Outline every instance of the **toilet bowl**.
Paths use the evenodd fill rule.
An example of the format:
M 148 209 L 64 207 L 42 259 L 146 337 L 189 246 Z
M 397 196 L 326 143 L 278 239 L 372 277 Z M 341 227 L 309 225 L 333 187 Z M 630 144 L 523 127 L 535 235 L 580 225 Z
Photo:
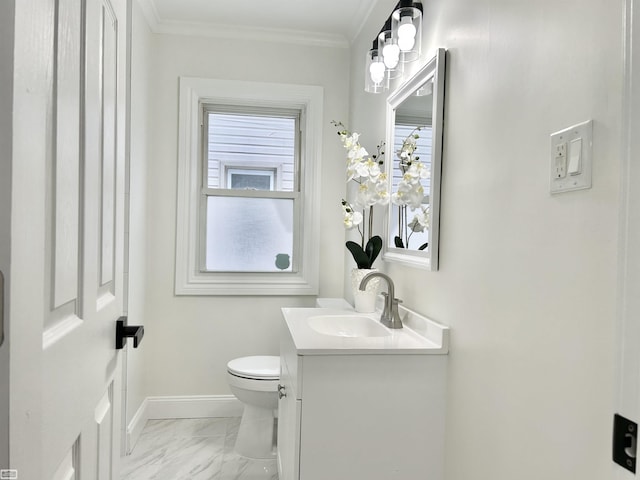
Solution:
M 243 456 L 258 459 L 273 459 L 276 455 L 274 436 L 274 425 L 277 414 L 278 400 L 278 386 L 280 374 L 280 359 L 276 356 L 252 356 L 237 358 L 227 363 L 227 380 L 232 393 L 245 405 L 235 445 L 236 452 Z

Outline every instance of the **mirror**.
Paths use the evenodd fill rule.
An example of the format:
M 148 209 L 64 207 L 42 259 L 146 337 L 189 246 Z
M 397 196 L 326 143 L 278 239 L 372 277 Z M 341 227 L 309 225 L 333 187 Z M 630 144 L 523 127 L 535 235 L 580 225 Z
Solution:
M 442 161 L 442 142 L 444 102 L 445 49 L 438 49 L 436 56 L 387 99 L 386 153 L 387 167 L 391 197 L 385 229 L 385 241 L 384 260 L 398 262 L 431 270 L 438 270 L 438 251 L 441 165 Z

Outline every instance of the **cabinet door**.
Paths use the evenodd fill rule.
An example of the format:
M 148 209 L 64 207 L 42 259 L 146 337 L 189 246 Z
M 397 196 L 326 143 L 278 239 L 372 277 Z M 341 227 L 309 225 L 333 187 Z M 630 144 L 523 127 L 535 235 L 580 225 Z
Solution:
M 281 360 L 281 384 L 283 388 L 281 392 L 284 396 L 279 399 L 278 412 L 278 466 L 279 480 L 298 480 L 299 476 L 300 421 L 301 415 L 301 400 L 297 399 L 293 386 L 295 383 L 290 374 L 285 362 Z

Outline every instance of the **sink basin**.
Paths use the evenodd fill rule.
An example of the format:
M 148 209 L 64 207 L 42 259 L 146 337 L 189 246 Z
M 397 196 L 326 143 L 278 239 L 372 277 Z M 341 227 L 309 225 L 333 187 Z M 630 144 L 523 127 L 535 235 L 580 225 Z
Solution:
M 339 337 L 380 337 L 389 336 L 391 332 L 382 325 L 370 317 L 355 315 L 320 315 L 307 318 L 308 326 L 315 331 L 321 334 Z

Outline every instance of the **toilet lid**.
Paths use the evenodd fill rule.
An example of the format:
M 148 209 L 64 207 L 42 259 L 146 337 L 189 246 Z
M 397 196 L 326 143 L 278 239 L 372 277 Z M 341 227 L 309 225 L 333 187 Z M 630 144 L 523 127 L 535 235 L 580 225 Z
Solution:
M 228 362 L 227 366 L 229 373 L 246 378 L 265 379 L 278 379 L 280 375 L 280 358 L 277 356 L 252 356 L 248 357 L 243 357 L 232 360 Z

